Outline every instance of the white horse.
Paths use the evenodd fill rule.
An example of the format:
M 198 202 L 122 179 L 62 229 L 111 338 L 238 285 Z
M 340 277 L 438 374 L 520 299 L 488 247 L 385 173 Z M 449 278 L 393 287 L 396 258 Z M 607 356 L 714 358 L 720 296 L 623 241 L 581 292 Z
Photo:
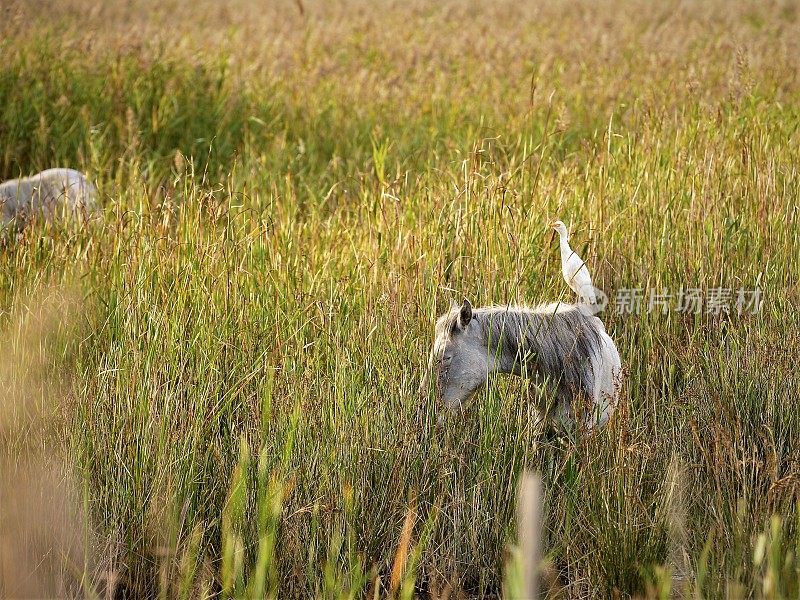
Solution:
M 562 424 L 577 420 L 572 413 L 573 401 L 577 398 L 588 399 L 590 405 L 583 411 L 582 420 L 587 428 L 605 425 L 616 405 L 621 381 L 621 362 L 616 346 L 599 319 L 570 304 L 547 304 L 531 308 L 518 306 L 494 306 L 474 309 L 466 299 L 461 307 L 455 306 L 436 321 L 434 345 L 430 358 L 429 372 L 435 373 L 438 395 L 448 409 L 455 410 L 482 388 L 491 372 L 510 373 L 546 381 L 556 399 L 556 417 Z
M 8 180 L 0 184 L 0 226 L 15 221 L 23 222 L 28 218 L 39 214 L 49 221 L 62 211 L 78 214 L 84 214 L 97 208 L 97 192 L 95 186 L 89 182 L 84 174 L 76 170 L 64 168 L 56 168 L 43 171 L 30 177 Z

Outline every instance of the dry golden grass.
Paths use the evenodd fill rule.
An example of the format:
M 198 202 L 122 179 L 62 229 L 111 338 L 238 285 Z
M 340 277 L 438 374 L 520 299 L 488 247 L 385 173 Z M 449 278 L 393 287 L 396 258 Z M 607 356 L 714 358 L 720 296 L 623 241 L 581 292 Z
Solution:
M 799 19 L 797 2 L 450 2 L 191 2 L 5 1 L 0 27 L 0 175 L 10 177 L 58 164 L 84 169 L 96 179 L 106 209 L 91 224 L 40 224 L 4 241 L 0 255 L 0 309 L 6 311 L 50 284 L 79 280 L 86 299 L 81 332 L 56 338 L 41 373 L 69 373 L 65 405 L 54 422 L 65 472 L 85 490 L 94 535 L 119 542 L 101 558 L 131 593 L 146 596 L 348 597 L 420 593 L 490 596 L 517 589 L 502 575 L 514 533 L 516 486 L 523 468 L 543 475 L 548 594 L 573 597 L 665 595 L 791 597 L 798 594 L 800 383 L 793 364 L 800 345 L 800 209 Z M 434 317 L 465 295 L 475 304 L 568 299 L 545 225 L 556 216 L 572 224 L 576 248 L 602 289 L 761 288 L 766 302 L 761 314 L 603 314 L 628 371 L 621 408 L 608 428 L 594 436 L 555 440 L 538 425 L 523 382 L 498 380 L 462 415 L 435 431 L 437 403 L 417 390 Z M 8 362 L 12 380 L 25 361 Z M 16 318 L 3 311 L 0 322 L 12 328 Z

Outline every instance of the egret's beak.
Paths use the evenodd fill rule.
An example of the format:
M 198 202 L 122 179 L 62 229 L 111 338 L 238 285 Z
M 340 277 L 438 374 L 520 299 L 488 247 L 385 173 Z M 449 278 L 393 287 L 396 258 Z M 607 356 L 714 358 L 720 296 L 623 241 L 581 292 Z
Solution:
M 556 236 L 557 231 L 556 230 L 557 223 L 554 221 L 549 224 L 549 227 L 552 231 L 550 242 L 552 243 Z

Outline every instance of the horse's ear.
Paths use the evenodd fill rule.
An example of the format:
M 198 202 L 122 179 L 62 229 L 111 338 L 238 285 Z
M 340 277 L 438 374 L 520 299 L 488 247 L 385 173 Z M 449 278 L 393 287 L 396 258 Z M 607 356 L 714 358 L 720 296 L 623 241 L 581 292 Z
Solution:
M 460 310 L 459 315 L 459 323 L 462 328 L 466 327 L 470 322 L 472 320 L 473 312 L 471 303 L 465 298 Z

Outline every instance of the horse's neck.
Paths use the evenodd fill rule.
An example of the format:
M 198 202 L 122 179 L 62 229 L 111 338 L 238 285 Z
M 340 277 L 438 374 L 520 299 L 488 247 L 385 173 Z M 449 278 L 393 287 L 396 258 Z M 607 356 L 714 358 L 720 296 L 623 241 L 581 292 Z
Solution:
M 497 362 L 497 370 L 502 373 L 509 373 L 517 375 L 530 374 L 536 370 L 536 353 L 534 347 L 527 338 L 522 338 L 518 344 L 504 346 L 500 353 L 500 358 Z
M 522 311 L 508 310 L 510 311 L 486 315 L 487 345 L 490 353 L 494 358 L 494 368 L 501 373 L 511 373 L 519 375 L 525 366 L 532 361 L 534 354 L 534 348 L 529 334 L 531 326 L 535 326 L 531 321 L 531 314 Z
M 532 373 L 535 369 L 535 364 L 532 353 L 506 351 L 501 353 L 495 364 L 496 371 L 500 373 L 512 374 L 521 376 L 526 373 Z

